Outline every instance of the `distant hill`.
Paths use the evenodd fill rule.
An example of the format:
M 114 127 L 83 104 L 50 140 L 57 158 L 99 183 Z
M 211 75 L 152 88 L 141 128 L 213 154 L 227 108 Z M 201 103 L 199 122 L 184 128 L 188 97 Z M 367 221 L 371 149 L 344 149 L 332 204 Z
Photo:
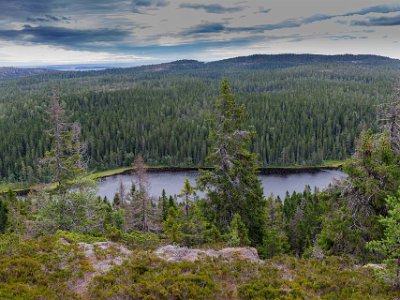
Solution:
M 202 62 L 195 60 L 180 60 L 167 63 L 135 67 L 125 68 L 126 72 L 133 71 L 137 72 L 146 71 L 152 72 L 163 71 L 196 70 L 194 69 L 214 70 L 231 68 L 252 69 L 275 69 L 293 67 L 303 65 L 328 64 L 346 64 L 372 66 L 384 66 L 400 68 L 400 60 L 387 57 L 372 55 L 353 55 L 349 54 L 341 55 L 325 55 L 303 54 L 283 54 L 269 55 L 255 54 L 257 55 L 244 56 L 209 62 Z
M 183 71 L 194 71 L 198 70 L 211 71 L 216 71 L 230 69 L 266 69 L 264 70 L 286 68 L 304 65 L 329 64 L 338 64 L 374 66 L 380 66 L 400 68 L 400 60 L 387 57 L 372 55 L 353 55 L 349 54 L 341 55 L 324 55 L 302 54 L 285 54 L 267 55 L 255 54 L 257 55 L 244 56 L 209 62 L 202 62 L 195 60 L 180 60 L 166 63 L 129 67 L 125 68 L 123 67 L 84 65 L 79 65 L 78 69 L 75 64 L 70 66 L 66 65 L 61 67 L 53 66 L 46 68 L 30 68 L 0 67 L 0 80 L 28 77 L 39 75 L 52 75 L 64 77 L 80 77 L 108 75 L 119 73 L 127 74 L 132 73 L 136 74 L 164 72 L 167 73 Z
M 237 57 L 208 63 L 207 66 L 220 67 L 220 66 L 227 67 L 240 67 L 238 66 L 249 68 L 281 68 L 309 64 L 352 64 L 372 66 L 393 66 L 400 67 L 400 60 L 394 59 L 387 57 L 372 55 L 353 55 L 349 54 L 341 55 L 324 55 L 302 54 L 278 54 L 276 55 L 254 55 L 241 57 Z
M 44 68 L 26 68 L 6 67 L 0 67 L 0 80 L 5 79 L 11 79 L 27 77 L 43 74 L 53 73 L 54 71 Z

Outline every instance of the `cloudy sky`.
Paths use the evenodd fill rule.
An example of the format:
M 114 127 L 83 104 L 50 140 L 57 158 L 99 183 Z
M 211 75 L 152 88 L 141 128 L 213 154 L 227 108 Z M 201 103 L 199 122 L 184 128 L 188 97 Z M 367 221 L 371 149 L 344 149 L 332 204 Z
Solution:
M 207 61 L 242 55 L 281 53 L 318 53 L 325 54 L 348 53 L 376 54 L 400 58 L 400 2 L 352 0 L 319 1 L 311 0 L 254 0 L 244 1 L 214 0 L 23 0 L 0 0 L 0 65 L 31 65 L 128 62 L 134 64 L 144 64 L 181 59 L 195 59 Z

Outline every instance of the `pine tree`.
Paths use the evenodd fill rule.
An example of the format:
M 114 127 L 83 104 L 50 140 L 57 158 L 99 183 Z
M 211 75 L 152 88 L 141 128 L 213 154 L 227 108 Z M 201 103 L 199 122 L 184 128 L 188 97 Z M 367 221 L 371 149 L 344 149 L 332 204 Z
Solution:
M 215 167 L 209 171 L 203 171 L 198 180 L 199 187 L 206 191 L 206 197 L 208 210 L 206 214 L 216 226 L 224 232 L 228 231 L 229 225 L 235 214 L 239 214 L 244 223 L 248 227 L 250 239 L 254 244 L 261 244 L 263 239 L 263 227 L 265 226 L 264 213 L 265 202 L 260 181 L 257 177 L 257 165 L 255 155 L 249 151 L 250 143 L 255 133 L 244 129 L 244 124 L 246 113 L 243 105 L 238 105 L 226 79 L 221 85 L 221 96 L 216 105 L 216 114 L 214 120 L 214 128 L 210 137 L 213 143 L 207 160 Z

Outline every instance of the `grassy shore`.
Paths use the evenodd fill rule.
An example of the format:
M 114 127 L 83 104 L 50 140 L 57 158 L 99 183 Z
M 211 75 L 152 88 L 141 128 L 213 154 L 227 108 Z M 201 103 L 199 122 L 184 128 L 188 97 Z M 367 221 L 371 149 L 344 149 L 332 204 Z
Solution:
M 306 166 L 302 165 L 280 166 L 269 166 L 260 168 L 261 173 L 268 173 L 269 170 L 277 170 L 283 173 L 291 173 L 291 171 L 304 171 L 324 169 L 339 169 L 343 165 L 343 161 L 334 160 L 325 161 L 319 165 Z M 5 183 L 0 183 L 0 194 L 3 194 L 10 190 L 10 189 L 18 194 L 24 194 L 28 193 L 31 189 L 35 190 L 42 189 L 49 191 L 56 189 L 56 184 L 40 185 L 33 185 L 33 186 L 23 182 L 11 183 L 3 182 Z M 104 178 L 127 173 L 134 171 L 132 167 L 121 167 L 119 168 L 92 172 L 87 175 L 86 174 L 86 178 L 94 180 L 98 180 Z M 150 172 L 152 171 L 176 171 L 195 170 L 203 167 L 189 167 L 157 165 L 155 166 L 147 166 L 147 168 Z

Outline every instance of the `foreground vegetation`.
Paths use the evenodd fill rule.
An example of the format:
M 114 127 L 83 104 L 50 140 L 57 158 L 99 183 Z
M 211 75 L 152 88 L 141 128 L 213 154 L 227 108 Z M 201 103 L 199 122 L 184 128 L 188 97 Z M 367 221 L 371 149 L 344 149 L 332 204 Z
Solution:
M 100 276 L 94 277 L 89 284 L 85 299 L 392 299 L 397 295 L 395 291 L 376 279 L 373 270 L 356 264 L 350 259 L 339 257 L 331 257 L 321 260 L 283 256 L 265 260 L 263 264 L 242 260 L 228 262 L 218 258 L 201 260 L 197 262 L 186 262 L 172 263 L 161 260 L 149 251 L 139 250 L 130 243 L 133 253 L 125 258 L 125 262 Z M 74 284 L 93 271 L 89 260 L 83 255 L 82 250 L 76 242 L 94 242 L 102 239 L 59 232 L 58 234 L 35 239 L 24 240 L 14 235 L 3 235 L 0 241 L 0 299 L 81 299 L 81 295 L 74 291 Z
M 176 198 L 163 193 L 157 200 L 150 196 L 144 158 L 140 155 L 135 156 L 134 167 L 137 180 L 128 188 L 121 183 L 113 199 L 96 197 L 95 182 L 85 174 L 84 151 L 79 123 L 69 123 L 59 98 L 54 94 L 49 108 L 50 138 L 53 144 L 42 160 L 55 186 L 54 190 L 32 192 L 24 199 L 19 199 L 11 190 L 0 200 L 0 296 L 21 299 L 53 298 L 131 299 L 215 299 L 389 299 L 399 294 L 400 280 L 399 248 L 400 197 L 400 98 L 383 109 L 381 129 L 376 133 L 368 129 L 363 131 L 357 141 L 354 155 L 342 166 L 349 176 L 324 191 L 312 191 L 308 186 L 303 193 L 286 194 L 285 199 L 264 198 L 261 184 L 256 175 L 258 167 L 256 156 L 251 150 L 251 142 L 256 133 L 247 127 L 245 106 L 238 103 L 227 81 L 222 81 L 220 96 L 213 110 L 207 162 L 212 168 L 202 170 L 195 187 L 187 179 L 181 192 Z M 263 261 L 225 260 L 221 258 L 206 258 L 198 262 L 165 262 L 150 251 L 162 245 L 171 243 L 188 247 L 255 247 Z M 126 261 L 102 272 L 95 273 L 92 260 L 118 256 L 114 248 L 121 244 L 133 250 L 123 257 Z M 94 245 L 92 257 L 88 258 L 84 243 L 93 243 L 103 241 L 117 242 L 109 252 Z M 82 286 L 82 281 L 87 282 L 84 292 L 68 288 Z M 204 197 L 197 196 L 196 190 L 204 191 Z

